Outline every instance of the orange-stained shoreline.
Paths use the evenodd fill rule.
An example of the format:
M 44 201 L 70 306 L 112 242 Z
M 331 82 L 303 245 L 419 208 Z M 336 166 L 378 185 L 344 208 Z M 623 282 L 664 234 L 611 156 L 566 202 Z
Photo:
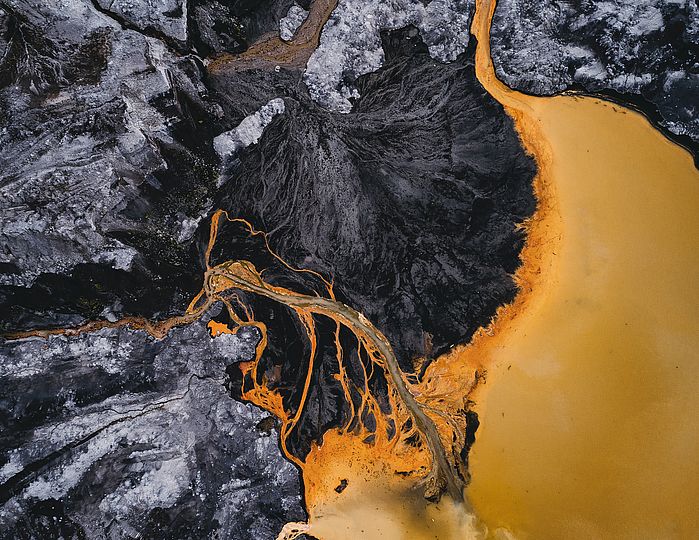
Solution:
M 446 501 L 436 505 L 425 503 L 410 476 L 400 474 L 401 467 L 409 470 L 417 465 L 407 456 L 387 455 L 330 431 L 325 437 L 323 446 L 314 446 L 304 469 L 305 494 L 310 518 L 308 532 L 326 540 L 350 539 L 358 535 L 368 539 L 414 538 L 464 539 L 484 537 L 488 532 L 468 505 L 457 507 Z M 533 185 L 537 203 L 535 214 L 520 226 L 526 231 L 526 241 L 520 256 L 522 263 L 513 276 L 520 290 L 512 303 L 500 307 L 488 326 L 477 331 L 469 344 L 459 345 L 436 359 L 429 365 L 420 383 L 410 386 L 414 394 L 435 409 L 456 418 L 460 411 L 469 409 L 487 387 L 479 383 L 487 378 L 488 362 L 482 360 L 493 343 L 492 336 L 515 324 L 519 314 L 531 307 L 542 293 L 542 283 L 555 273 L 555 259 L 552 255 L 563 234 L 551 172 L 551 151 L 536 122 L 503 97 L 511 91 L 496 79 L 490 58 L 488 26 L 492 11 L 485 12 L 480 2 L 472 24 L 472 32 L 478 40 L 476 55 L 476 73 L 481 83 L 505 108 L 514 121 L 525 149 L 536 161 L 538 169 Z M 346 490 L 337 495 L 332 488 L 342 478 L 350 479 Z M 463 431 L 455 444 L 464 445 Z M 353 492 L 348 492 L 354 484 L 360 484 Z M 461 417 L 461 429 L 465 428 L 465 420 Z
M 533 189 L 537 204 L 534 214 L 519 226 L 526 232 L 525 244 L 520 254 L 521 265 L 516 269 L 513 278 L 519 290 L 514 300 L 510 303 L 499 307 L 489 325 L 477 330 L 469 343 L 455 346 L 452 350 L 436 359 L 427 369 L 422 381 L 443 380 L 448 387 L 455 381 L 467 380 L 476 371 L 487 376 L 488 364 L 482 362 L 485 350 L 493 345 L 491 338 L 515 323 L 517 316 L 536 302 L 538 295 L 545 294 L 545 288 L 539 287 L 547 280 L 554 279 L 556 246 L 560 244 L 564 233 L 553 180 L 551 148 L 535 119 L 528 113 L 526 104 L 518 100 L 518 94 L 497 79 L 490 53 L 489 30 L 496 3 L 478 0 L 471 27 L 472 34 L 478 41 L 476 52 L 476 74 L 479 81 L 496 100 L 501 103 L 513 121 L 526 152 L 533 157 L 537 165 L 537 172 L 533 182 Z M 474 400 L 483 385 L 478 385 L 460 399 Z
M 699 488 L 691 479 L 699 477 L 699 421 L 687 411 L 699 409 L 699 284 L 693 278 L 699 263 L 699 175 L 688 152 L 659 133 L 643 115 L 599 99 L 566 94 L 543 98 L 516 93 L 497 81 L 487 49 L 487 30 L 494 6 L 493 0 L 479 0 L 473 28 L 480 41 L 477 56 L 477 75 L 485 87 L 512 115 L 525 147 L 534 154 L 543 173 L 536 188 L 544 216 L 529 223 L 530 240 L 523 254 L 524 265 L 517 277 L 524 290 L 511 306 L 503 309 L 491 329 L 463 350 L 462 362 L 482 362 L 488 369 L 488 381 L 473 394 L 481 425 L 469 458 L 472 481 L 466 493 L 492 538 L 501 535 L 535 539 L 642 538 L 693 539 L 699 526 L 695 509 Z
M 488 32 L 495 3 L 479 0 L 472 28 L 479 41 L 475 60 L 478 79 L 512 116 L 524 146 L 540 167 L 534 185 L 539 209 L 525 224 L 527 239 L 515 277 L 521 291 L 512 303 L 499 309 L 490 326 L 477 332 L 470 344 L 457 347 L 431 364 L 416 392 L 440 397 L 429 404 L 449 412 L 468 406 L 478 412 L 481 422 L 469 463 L 472 481 L 466 492 L 475 509 L 440 509 L 418 503 L 419 493 L 412 491 L 387 469 L 374 470 L 371 452 L 335 448 L 341 442 L 333 439 L 324 461 L 326 478 L 351 476 L 334 456 L 352 456 L 362 495 L 333 496 L 331 491 L 315 506 L 309 504 L 311 532 L 326 540 L 348 538 L 531 538 L 537 540 L 564 538 L 691 538 L 699 524 L 691 502 L 699 499 L 697 454 L 699 426 L 687 411 L 698 409 L 699 365 L 699 289 L 691 278 L 699 264 L 699 244 L 691 232 L 699 229 L 699 176 L 687 151 L 661 136 L 642 115 L 598 99 L 568 95 L 540 99 L 513 91 L 497 80 L 490 59 Z
M 682 239 L 699 228 L 699 221 L 688 209 L 699 207 L 699 192 L 691 182 L 699 179 L 688 156 L 659 136 L 641 116 L 596 99 L 570 96 L 539 98 L 512 91 L 496 78 L 490 55 L 489 29 L 496 2 L 478 0 L 471 30 L 478 40 L 475 74 L 489 93 L 502 104 L 512 118 L 526 150 L 539 166 L 533 185 L 538 204 L 535 214 L 525 222 L 526 240 L 514 278 L 520 290 L 513 302 L 500 308 L 488 327 L 478 331 L 468 345 L 457 346 L 431 363 L 422 380 L 408 387 L 436 424 L 442 439 L 462 446 L 466 432 L 462 411 L 475 408 L 482 421 L 469 463 L 473 478 L 466 495 L 476 510 L 444 498 L 439 504 L 427 503 L 417 485 L 430 468 L 430 455 L 422 449 L 381 440 L 366 444 L 366 431 L 331 430 L 303 461 L 293 460 L 302 469 L 309 523 L 288 525 L 279 538 L 291 539 L 304 532 L 326 540 L 365 538 L 536 538 L 687 538 L 698 526 L 686 501 L 699 500 L 699 491 L 687 481 L 698 472 L 690 457 L 699 450 L 692 423 L 681 416 L 699 405 L 692 393 L 699 382 L 699 370 L 690 363 L 692 351 L 699 350 L 699 339 L 691 325 L 699 326 L 699 314 L 690 307 L 699 297 L 696 286 L 685 282 L 699 263 L 697 239 Z M 270 410 L 293 428 L 293 420 L 263 382 L 246 398 Z M 124 323 L 160 335 L 169 330 L 136 318 Z M 200 312 L 205 290 L 193 300 L 187 313 Z M 235 331 L 214 321 L 208 325 L 212 334 Z M 206 286 L 217 292 L 232 287 L 224 279 Z M 241 364 L 241 372 L 254 378 L 255 361 Z M 311 317 L 297 310 L 314 342 Z M 261 63 L 281 61 L 274 48 Z M 289 60 L 295 67 L 311 45 L 304 45 L 302 55 Z M 260 324 L 248 315 L 237 324 Z M 348 394 L 347 381 L 341 371 L 339 380 Z M 320 277 L 332 298 L 332 286 Z M 610 133 L 628 138 L 616 142 Z M 238 62 L 258 62 L 254 56 Z M 665 432 L 655 435 L 649 426 Z

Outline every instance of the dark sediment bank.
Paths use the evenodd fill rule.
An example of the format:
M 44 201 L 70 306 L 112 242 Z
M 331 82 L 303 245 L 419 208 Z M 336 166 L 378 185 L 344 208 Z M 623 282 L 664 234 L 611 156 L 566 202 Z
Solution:
M 314 105 L 303 92 L 285 98 L 286 111 L 273 120 L 258 143 L 242 151 L 226 168 L 218 206 L 247 219 L 269 233 L 270 243 L 279 254 L 294 265 L 311 268 L 332 279 L 337 298 L 365 314 L 388 337 L 405 371 L 415 371 L 414 359 L 437 356 L 454 344 L 467 342 L 476 329 L 488 323 L 498 306 L 513 299 L 517 291 L 510 274 L 519 266 L 518 254 L 525 239 L 516 226 L 535 210 L 531 183 L 535 170 L 533 161 L 524 154 L 508 115 L 476 82 L 471 49 L 453 64 L 443 65 L 432 61 L 415 28 L 384 33 L 385 64 L 380 70 L 356 81 L 361 95 L 349 114 L 330 113 Z M 313 413 L 305 415 L 292 445 L 303 456 L 310 441 L 341 421 L 346 412 L 341 404 L 339 384 L 332 378 L 336 370 L 333 343 L 320 347 L 317 378 L 314 383 Z M 299 380 L 306 371 L 295 350 L 272 362 L 281 363 L 285 381 Z M 235 236 L 221 235 L 213 260 L 221 263 L 235 253 L 248 254 Z M 222 96 L 241 73 L 214 75 L 214 86 Z M 289 329 L 276 329 L 276 317 L 269 327 L 273 339 L 289 340 Z M 289 352 L 289 343 L 276 348 Z M 303 344 L 303 339 L 291 338 L 294 343 Z

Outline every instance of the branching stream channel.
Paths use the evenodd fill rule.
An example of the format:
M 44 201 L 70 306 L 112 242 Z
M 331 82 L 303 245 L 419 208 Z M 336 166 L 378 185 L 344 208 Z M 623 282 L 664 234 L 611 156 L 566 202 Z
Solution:
M 261 334 L 254 361 L 239 364 L 244 376 L 242 397 L 274 413 L 282 422 L 280 443 L 285 455 L 301 468 L 303 462 L 288 449 L 286 441 L 302 414 L 310 386 L 316 351 L 316 334 L 314 316 L 325 316 L 337 324 L 336 342 L 339 373 L 345 396 L 354 413 L 344 426 L 351 432 L 363 431 L 368 440 L 387 438 L 392 447 L 399 442 L 413 441 L 418 447 L 423 442 L 427 445 L 431 459 L 431 469 L 423 480 L 426 499 L 437 500 L 445 491 L 456 501 L 463 501 L 464 480 L 458 470 L 458 461 L 446 447 L 434 421 L 425 411 L 426 406 L 417 401 L 404 377 L 393 349 L 385 336 L 364 315 L 335 298 L 332 283 L 311 270 L 293 268 L 272 251 L 263 232 L 255 230 L 249 222 L 240 218 L 230 218 L 224 210 L 218 210 L 212 216 L 209 239 L 205 254 L 206 264 L 202 289 L 194 298 L 184 314 L 156 322 L 138 317 L 127 317 L 114 322 L 96 321 L 74 328 L 38 330 L 8 334 L 9 339 L 56 334 L 74 335 L 103 328 L 128 327 L 145 331 L 156 339 L 163 339 L 173 327 L 189 324 L 199 319 L 217 302 L 222 302 L 237 325 L 233 330 L 223 325 L 225 333 L 234 333 L 244 326 L 254 326 Z M 300 401 L 293 415 L 287 411 L 280 394 L 267 387 L 264 374 L 258 373 L 257 366 L 268 343 L 265 323 L 255 320 L 251 310 L 239 299 L 236 290 L 265 297 L 288 307 L 294 311 L 305 328 L 311 347 L 305 384 Z M 230 260 L 214 266 L 210 264 L 211 253 L 216 241 L 221 218 L 243 224 L 252 236 L 262 236 L 269 253 L 290 271 L 311 273 L 323 283 L 327 297 L 302 294 L 267 282 L 251 262 L 243 260 Z M 386 412 L 371 392 L 366 371 L 364 388 L 356 388 L 362 398 L 360 407 L 355 409 L 350 389 L 351 382 L 343 365 L 343 354 L 339 339 L 341 326 L 350 331 L 372 364 L 383 371 L 389 383 L 388 396 L 391 411 Z M 246 381 L 253 386 L 247 390 Z

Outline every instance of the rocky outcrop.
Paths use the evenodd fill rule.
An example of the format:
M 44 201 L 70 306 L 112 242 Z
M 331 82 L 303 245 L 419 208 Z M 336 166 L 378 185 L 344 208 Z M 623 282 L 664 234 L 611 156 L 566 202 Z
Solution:
M 195 97 L 198 90 L 189 78 L 190 61 L 178 58 L 160 41 L 120 27 L 85 4 L 71 2 L 74 13 L 64 11 L 58 18 L 59 6 L 36 11 L 24 5 L 4 12 L 6 51 L 1 72 L 6 78 L 0 92 L 3 113 L 0 119 L 0 161 L 2 173 L 0 210 L 3 214 L 0 260 L 7 267 L 0 284 L 28 286 L 42 273 L 69 273 L 77 264 L 94 263 L 125 271 L 132 270 L 137 251 L 116 237 L 134 226 L 147 209 L 139 199 L 144 182 L 157 183 L 156 177 L 169 168 L 174 153 L 205 162 L 207 156 L 178 147 L 170 131 L 170 118 L 157 99 L 176 101 L 177 86 L 186 85 Z M 199 209 L 197 203 L 177 209 L 172 216 L 173 224 Z
M 247 117 L 234 129 L 223 133 L 214 138 L 213 144 L 215 150 L 219 157 L 223 160 L 227 158 L 252 144 L 257 143 L 261 137 L 265 129 L 272 121 L 276 116 L 283 113 L 285 109 L 285 105 L 283 99 L 276 98 L 271 100 L 257 111 Z
M 238 124 L 245 116 L 245 110 L 224 119 L 220 108 L 208 97 L 202 64 L 195 56 L 182 56 L 165 41 L 122 26 L 84 0 L 53 3 L 14 2 L 2 10 L 1 41 L 5 48 L 0 67 L 0 210 L 3 219 L 0 228 L 0 326 L 8 328 L 71 324 L 83 319 L 143 310 L 143 298 L 153 298 L 153 279 L 162 282 L 149 315 L 179 312 L 200 285 L 191 225 L 208 210 L 218 173 L 218 159 L 211 144 L 215 135 Z
M 0 424 L 3 434 L 0 445 L 0 538 L 203 538 L 212 537 L 249 539 L 274 538 L 287 520 L 303 520 L 298 471 L 281 456 L 274 420 L 258 409 L 230 398 L 226 368 L 253 356 L 258 337 L 254 330 L 210 339 L 203 321 L 185 328 L 175 329 L 160 343 L 142 333 L 121 329 L 106 329 L 73 337 L 30 338 L 0 345 L 0 382 L 5 390 L 0 398 Z
M 385 61 L 380 35 L 382 31 L 400 29 L 412 24 L 418 29 L 432 57 L 442 62 L 452 61 L 465 51 L 469 41 L 469 28 L 473 7 L 473 0 L 434 0 L 427 2 L 420 0 L 402 0 L 390 2 L 355 0 L 339 0 L 337 6 L 323 29 L 319 46 L 308 61 L 304 79 L 314 100 L 322 106 L 334 111 L 347 112 L 351 110 L 352 104 L 360 95 L 355 82 L 358 77 L 376 71 Z
M 306 19 L 308 16 L 309 12 L 302 7 L 294 3 L 289 9 L 285 17 L 280 20 L 279 25 L 280 36 L 282 40 L 288 41 L 292 40 L 297 30 Z
M 492 55 L 499 78 L 513 88 L 538 95 L 548 95 L 568 89 L 581 89 L 589 93 L 598 93 L 638 107 L 669 134 L 693 150 L 699 157 L 699 5 L 693 0 L 639 0 L 571 2 L 559 0 L 548 0 L 534 4 L 524 0 L 498 0 L 491 32 Z
M 122 25 L 130 25 L 142 32 L 150 31 L 182 44 L 187 43 L 187 13 L 188 5 L 187 0 L 144 0 L 137 2 L 130 0 L 94 0 L 95 7 L 103 13 L 112 17 Z

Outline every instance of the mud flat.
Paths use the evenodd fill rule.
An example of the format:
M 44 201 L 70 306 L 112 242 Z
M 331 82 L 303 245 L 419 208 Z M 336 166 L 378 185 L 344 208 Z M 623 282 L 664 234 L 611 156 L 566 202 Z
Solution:
M 446 495 L 436 504 L 426 500 L 414 477 L 409 472 L 429 463 L 423 453 L 407 452 L 402 455 L 389 453 L 385 447 L 368 446 L 358 438 L 346 435 L 339 436 L 331 432 L 326 434 L 322 447 L 314 449 L 304 465 L 305 500 L 310 518 L 308 531 L 312 536 L 323 539 L 350 540 L 357 538 L 374 539 L 414 539 L 418 540 L 482 538 L 483 530 L 477 518 L 463 502 L 455 502 Z

